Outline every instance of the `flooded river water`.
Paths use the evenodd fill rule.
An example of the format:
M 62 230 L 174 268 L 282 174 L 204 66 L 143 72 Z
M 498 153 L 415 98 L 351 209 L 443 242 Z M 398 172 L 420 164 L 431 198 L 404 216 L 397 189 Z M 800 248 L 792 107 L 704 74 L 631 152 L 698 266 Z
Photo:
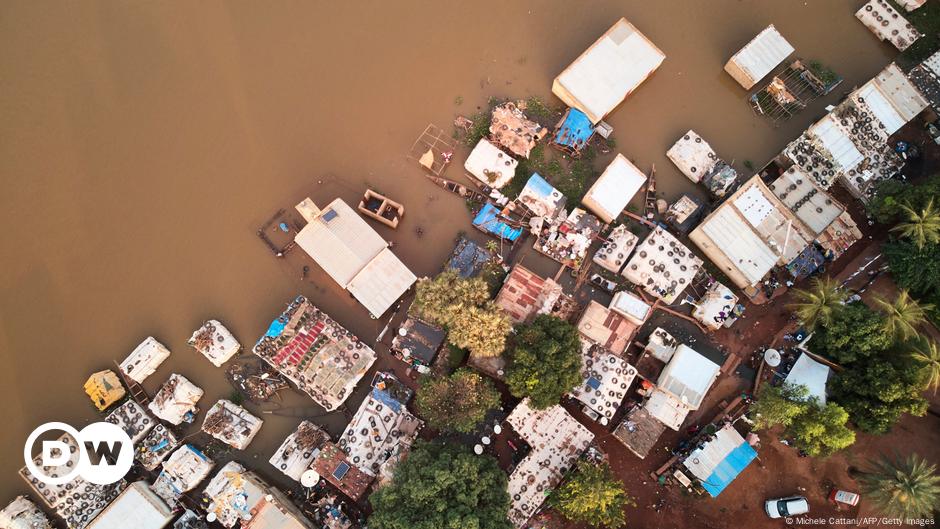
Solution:
M 174 353 L 145 386 L 151 392 L 174 371 L 208 390 L 202 408 L 231 392 L 220 371 L 186 345 L 186 338 L 207 318 L 221 319 L 248 348 L 292 297 L 303 292 L 344 325 L 370 342 L 380 329 L 367 312 L 298 253 L 277 261 L 255 235 L 256 228 L 280 208 L 289 208 L 308 194 L 321 204 L 339 195 L 352 204 L 368 184 L 404 203 L 408 211 L 397 232 L 375 225 L 418 276 L 436 272 L 458 231 L 470 229 L 467 211 L 459 200 L 432 187 L 405 155 L 417 135 L 431 121 L 449 129 L 455 113 L 471 114 L 490 97 L 539 97 L 557 104 L 550 94 L 551 79 L 621 16 L 625 16 L 668 55 L 662 67 L 610 116 L 618 149 L 644 169 L 656 163 L 660 188 L 670 198 L 692 186 L 663 155 L 680 134 L 693 127 L 725 158 L 762 165 L 845 91 L 877 73 L 893 55 L 852 16 L 860 3 L 841 0 L 807 2 L 716 0 L 705 2 L 465 2 L 460 4 L 380 2 L 348 6 L 324 2 L 6 2 L 0 5 L 0 242 L 0 388 L 3 423 L 0 451 L 0 503 L 27 488 L 16 476 L 25 435 L 40 423 L 60 419 L 80 426 L 98 417 L 81 388 L 88 375 L 124 358 L 145 336 L 154 335 Z M 842 87 L 778 129 L 752 114 L 740 86 L 721 70 L 725 61 L 768 23 L 774 23 L 802 57 L 821 59 L 847 79 Z M 267 422 L 247 453 L 264 461 L 299 420 L 266 416 Z M 458 179 L 465 153 L 459 153 L 448 175 Z M 345 421 L 339 414 L 327 420 L 335 434 Z M 304 263 L 312 266 L 309 281 L 299 280 Z M 355 410 L 362 391 L 348 402 Z

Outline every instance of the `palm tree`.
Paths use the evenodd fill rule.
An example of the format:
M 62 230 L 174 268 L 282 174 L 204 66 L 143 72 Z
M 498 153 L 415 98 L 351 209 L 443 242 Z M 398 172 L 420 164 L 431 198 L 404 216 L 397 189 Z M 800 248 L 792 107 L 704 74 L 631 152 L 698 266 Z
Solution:
M 910 355 L 913 360 L 921 364 L 927 380 L 927 389 L 932 389 L 935 394 L 940 382 L 940 349 L 936 342 L 927 340 L 922 347 L 914 347 Z
M 917 327 L 923 324 L 926 320 L 926 312 L 933 309 L 933 305 L 927 304 L 922 305 L 912 298 L 907 290 L 901 290 L 896 300 L 892 302 L 879 296 L 875 296 L 875 301 L 885 314 L 884 326 L 887 332 L 905 340 L 917 335 Z
M 810 290 L 794 289 L 793 293 L 796 301 L 788 305 L 789 309 L 795 312 L 803 324 L 811 331 L 819 323 L 825 324 L 829 323 L 836 312 L 842 305 L 846 297 L 846 293 L 841 289 L 836 281 L 830 277 L 820 278 L 813 278 Z
M 929 464 L 917 454 L 912 454 L 906 458 L 897 455 L 893 458 L 884 457 L 871 461 L 872 468 L 860 474 L 858 479 L 862 490 L 877 509 L 887 516 L 909 519 L 925 518 L 930 516 L 934 510 L 940 507 L 940 476 L 936 472 L 936 465 Z
M 940 210 L 934 207 L 934 202 L 932 197 L 925 206 L 919 212 L 908 205 L 901 205 L 907 220 L 898 224 L 891 229 L 891 231 L 900 233 L 902 237 L 912 240 L 918 248 L 923 248 L 925 244 L 930 243 L 935 244 L 940 242 Z

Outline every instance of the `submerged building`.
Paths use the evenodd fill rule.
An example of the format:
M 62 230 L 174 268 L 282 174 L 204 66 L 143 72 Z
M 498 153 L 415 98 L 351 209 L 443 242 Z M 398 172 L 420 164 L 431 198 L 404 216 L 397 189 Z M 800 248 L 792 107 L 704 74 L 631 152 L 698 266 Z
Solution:
M 416 282 L 416 277 L 390 250 L 386 241 L 347 204 L 341 199 L 337 198 L 321 210 L 308 198 L 296 207 L 308 223 L 295 237 L 295 242 L 335 281 L 343 288 L 347 290 L 376 318 L 381 316 Z

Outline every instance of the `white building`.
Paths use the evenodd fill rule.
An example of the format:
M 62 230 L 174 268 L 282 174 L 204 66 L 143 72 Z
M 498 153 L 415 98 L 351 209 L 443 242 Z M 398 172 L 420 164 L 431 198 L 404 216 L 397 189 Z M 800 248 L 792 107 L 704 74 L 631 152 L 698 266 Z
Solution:
M 619 274 L 636 245 L 638 241 L 638 236 L 629 231 L 625 225 L 617 225 L 607 237 L 607 239 L 593 256 L 593 262 L 605 269 L 617 274 Z
M 303 473 L 309 468 L 316 458 L 323 443 L 330 440 L 328 434 L 312 422 L 304 420 L 300 424 L 295 431 L 288 436 L 269 460 L 270 464 L 295 481 L 300 481 Z
M 701 182 L 702 178 L 714 168 L 718 161 L 718 157 L 715 151 L 706 141 L 693 130 L 690 130 L 685 134 L 666 152 L 667 157 L 679 168 L 681 172 L 693 182 L 697 183 Z
M 586 193 L 581 204 L 604 222 L 611 223 L 616 220 L 647 180 L 647 176 L 638 169 L 622 154 L 618 154 Z
M 243 408 L 225 399 L 220 399 L 206 414 L 203 424 L 202 430 L 217 439 L 236 449 L 241 450 L 245 449 L 257 434 L 263 423 L 261 419 L 253 415 Z
M 155 416 L 174 425 L 178 425 L 185 421 L 192 422 L 198 409 L 197 404 L 203 395 L 204 391 L 181 375 L 174 373 L 158 391 L 148 407 Z
M 304 213 L 309 223 L 295 236 L 295 242 L 343 288 L 347 290 L 377 318 L 383 315 L 416 281 L 416 277 L 390 250 L 386 241 L 347 204 L 338 197 L 321 211 L 308 199 L 296 207 Z
M 224 527 L 231 528 L 237 525 L 241 529 L 317 529 L 287 497 L 277 489 L 270 486 L 253 473 L 248 471 L 237 462 L 232 461 L 228 463 L 217 472 L 205 489 L 204 494 L 209 500 L 207 520 L 216 521 Z
M 128 378 L 141 384 L 148 377 L 155 372 L 158 367 L 170 356 L 170 351 L 162 344 L 152 337 L 147 337 L 120 365 L 120 369 Z
M 672 304 L 691 282 L 703 265 L 703 261 L 694 254 L 670 233 L 660 227 L 656 227 L 638 247 L 622 272 L 623 277 L 668 304 Z
M 726 64 L 724 68 L 734 79 L 746 89 L 750 89 L 772 71 L 794 51 L 793 47 L 777 30 L 774 26 L 770 25 L 766 28 L 734 55 Z
M 220 367 L 240 351 L 241 345 L 227 328 L 217 320 L 209 320 L 193 333 L 188 343 L 207 358 L 215 367 Z
M 144 481 L 139 481 L 131 484 L 86 527 L 90 529 L 161 529 L 167 526 L 172 520 L 174 516 L 172 511 L 160 497 L 152 491 Z
M 656 386 L 673 396 L 694 411 L 699 408 L 705 395 L 717 378 L 721 367 L 684 344 L 680 344 L 672 358 L 660 375 Z
M 592 411 L 598 415 L 598 421 L 603 425 L 607 425 L 619 408 L 637 374 L 637 370 L 621 357 L 591 343 L 582 341 L 582 365 L 583 383 L 573 389 L 570 393 L 571 397 L 581 402 L 584 408 Z
M 806 352 L 801 354 L 788 373 L 784 381 L 786 384 L 799 385 L 805 386 L 808 391 L 808 397 L 812 397 L 817 399 L 820 405 L 825 405 L 827 400 L 826 392 L 826 388 L 830 371 L 829 367 L 813 359 Z
M 652 307 L 638 296 L 629 291 L 620 291 L 615 294 L 609 306 L 610 309 L 620 314 L 632 323 L 638 326 L 642 326 L 649 317 L 652 311 Z
M 595 125 L 617 106 L 658 68 L 665 58 L 665 54 L 625 19 L 621 18 L 602 36 L 556 78 L 553 83 L 552 92 L 569 106 L 582 111 Z
M 902 52 L 922 36 L 918 30 L 900 13 L 884 0 L 871 0 L 857 11 L 855 15 L 879 40 L 889 42 Z
M 511 181 L 514 176 L 518 161 L 511 157 L 485 138 L 480 140 L 471 152 L 464 165 L 467 171 L 487 186 L 497 189 L 502 188 Z
M 214 462 L 194 446 L 189 444 L 185 444 L 174 452 L 163 464 L 163 468 L 151 488 L 157 494 L 169 505 L 173 505 L 182 494 L 195 488 L 208 476 L 214 466 Z
M 9 504 L 4 509 L 0 510 L 0 526 L 4 529 L 53 529 L 51 523 L 44 513 L 29 499 L 24 496 L 18 496 Z

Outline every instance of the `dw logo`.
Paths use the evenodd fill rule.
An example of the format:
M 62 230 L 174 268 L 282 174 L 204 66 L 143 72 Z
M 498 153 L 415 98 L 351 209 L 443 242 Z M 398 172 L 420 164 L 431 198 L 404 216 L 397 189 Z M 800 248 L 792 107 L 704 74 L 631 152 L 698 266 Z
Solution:
M 105 485 L 117 482 L 125 476 L 133 464 L 134 450 L 132 441 L 126 432 L 118 426 L 107 422 L 92 423 L 79 431 L 67 424 L 59 422 L 51 422 L 42 425 L 34 430 L 29 436 L 24 447 L 24 458 L 27 469 L 32 476 L 49 485 L 59 485 L 67 483 L 79 476 L 90 483 Z M 42 434 L 57 430 L 63 432 L 72 438 L 73 442 L 66 442 L 67 437 L 63 436 L 58 440 L 43 440 L 39 466 L 34 461 L 32 455 L 33 445 Z

